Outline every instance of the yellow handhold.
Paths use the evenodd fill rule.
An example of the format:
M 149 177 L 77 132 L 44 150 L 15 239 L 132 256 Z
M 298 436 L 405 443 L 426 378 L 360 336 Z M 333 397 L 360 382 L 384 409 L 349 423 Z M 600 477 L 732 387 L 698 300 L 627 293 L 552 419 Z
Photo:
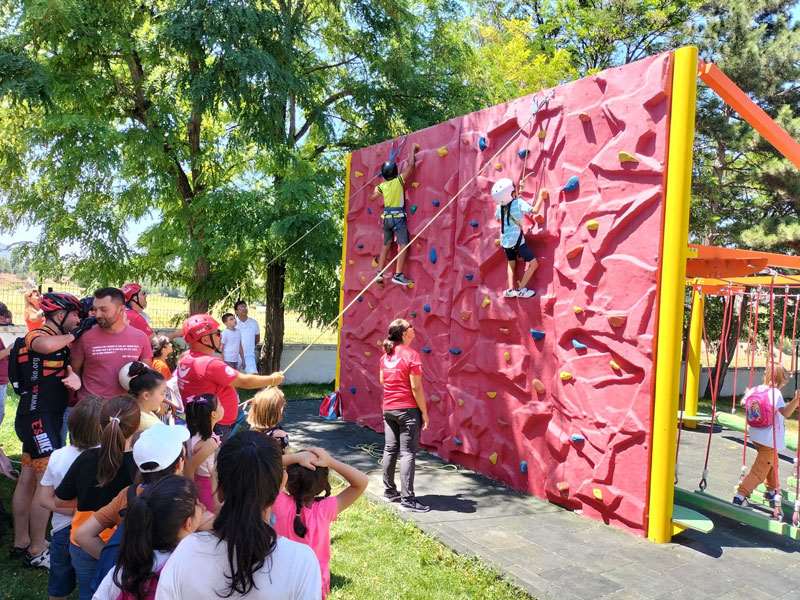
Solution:
M 609 363 L 612 369 L 617 370 L 615 371 L 620 371 L 621 369 L 620 365 L 614 360 L 610 360 Z
M 377 268 L 378 266 L 378 262 L 377 258 L 373 258 L 371 265 L 373 268 Z
M 415 143 L 414 145 L 414 149 L 416 150 L 420 150 L 421 148 L 420 144 L 419 143 Z
M 355 263 L 356 262 L 352 259 L 351 259 L 347 261 L 349 265 L 354 265 Z
M 437 152 L 440 157 L 444 157 L 448 155 L 448 150 L 446 146 L 443 146 L 439 148 L 438 147 Z
M 569 488 L 569 483 L 565 481 L 559 481 L 561 482 L 557 482 L 556 487 L 560 492 L 564 492 L 568 490 Z
M 464 406 L 464 400 L 459 398 L 457 401 L 458 406 Z
M 489 296 L 485 296 L 483 300 L 482 301 L 481 306 L 484 308 L 488 307 L 491 303 L 491 298 L 490 300 Z
M 545 392 L 545 387 L 542 381 L 538 379 L 533 379 L 532 382 L 532 386 L 536 392 L 540 394 Z
M 494 466 L 497 462 L 498 458 L 498 454 L 495 452 L 493 452 L 489 457 L 489 460 Z
M 498 162 L 494 165 L 495 170 L 500 171 L 504 168 L 503 167 L 502 163 Z
M 539 129 L 538 133 L 537 133 L 539 140 L 544 140 L 546 136 L 546 133 L 544 129 Z
M 498 393 L 493 391 L 489 391 L 485 394 L 489 397 L 487 398 L 494 399 L 496 396 L 497 394 Z
M 586 228 L 590 231 L 596 231 L 599 227 L 599 223 L 596 219 L 592 219 L 586 222 Z
M 355 177 L 358 178 L 362 177 L 364 174 L 363 172 L 359 171 L 355 171 Z
M 598 500 L 602 500 L 603 498 L 603 494 L 601 489 L 599 488 L 594 488 L 593 491 L 593 496 Z
M 503 355 L 504 359 L 507 363 L 510 362 L 511 358 L 511 356 L 510 352 L 506 351 Z
M 578 306 L 573 306 L 573 312 L 576 314 L 580 314 L 584 312 L 584 310 L 582 307 Z
M 417 181 L 411 183 L 412 187 L 416 189 L 417 188 L 420 186 L 420 182 L 415 182 Z
M 411 289 L 413 289 L 415 285 L 416 284 L 412 281 L 406 285 L 406 288 Z
M 495 241 L 495 245 L 498 246 L 500 246 L 501 241 L 500 239 L 496 239 Z
M 370 351 L 364 351 L 364 355 L 367 357 L 370 357 L 372 354 L 372 352 Z
M 569 372 L 567 371 L 563 371 L 561 372 L 560 373 L 560 379 L 563 381 L 568 381 L 573 379 L 573 375 Z
M 620 151 L 618 155 L 620 163 L 638 163 L 639 161 L 635 156 L 629 153 L 624 151 Z

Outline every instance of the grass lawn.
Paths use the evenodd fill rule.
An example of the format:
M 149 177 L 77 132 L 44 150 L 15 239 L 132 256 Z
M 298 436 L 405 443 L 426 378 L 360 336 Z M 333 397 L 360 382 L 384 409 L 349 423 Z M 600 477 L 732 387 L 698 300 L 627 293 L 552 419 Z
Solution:
M 402 521 L 389 508 L 373 503 L 362 498 L 332 525 L 332 592 L 329 600 L 455 600 L 464 599 L 522 600 L 531 598 L 526 592 L 499 577 L 497 573 L 476 559 L 460 556 L 422 532 L 412 524 Z M 7 550 L 12 544 L 11 530 L 5 529 L 0 536 L 0 600 L 37 600 L 46 597 L 47 572 L 22 567 L 18 561 L 9 560 Z M 0 429 L 0 444 L 13 460 L 19 460 L 20 446 L 12 428 L 17 398 L 10 393 L 6 406 L 6 417 Z M 317 398 L 330 391 L 326 386 L 284 386 L 288 399 Z M 0 498 L 9 512 L 14 483 L 0 477 Z

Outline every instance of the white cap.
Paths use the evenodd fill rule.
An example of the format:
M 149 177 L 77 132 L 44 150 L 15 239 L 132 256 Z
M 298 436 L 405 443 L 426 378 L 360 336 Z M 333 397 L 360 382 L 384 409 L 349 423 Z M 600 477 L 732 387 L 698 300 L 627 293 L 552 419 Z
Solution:
M 494 184 L 491 191 L 492 197 L 495 203 L 502 206 L 509 204 L 513 198 L 514 189 L 514 185 L 511 179 L 507 178 L 502 178 L 497 181 Z
M 165 469 L 174 463 L 181 454 L 184 444 L 190 437 L 188 429 L 182 426 L 172 426 L 159 423 L 143 431 L 133 446 L 133 458 L 142 473 L 158 472 Z M 147 469 L 141 466 L 147 464 Z
M 121 387 L 126 391 L 130 391 L 130 382 L 132 378 L 129 374 L 130 367 L 133 365 L 133 362 L 128 362 L 121 367 L 118 374 L 118 380 Z

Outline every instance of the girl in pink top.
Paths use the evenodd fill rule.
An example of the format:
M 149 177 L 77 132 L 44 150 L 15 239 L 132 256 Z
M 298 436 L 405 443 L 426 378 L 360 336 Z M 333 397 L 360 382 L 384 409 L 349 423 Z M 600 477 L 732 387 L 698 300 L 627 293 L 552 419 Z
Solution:
M 323 450 L 315 448 L 317 468 L 313 471 L 295 463 L 286 468 L 288 477 L 285 491 L 281 492 L 272 507 L 274 522 L 273 526 L 278 534 L 311 547 L 320 563 L 322 579 L 322 593 L 323 599 L 330 591 L 330 525 L 340 513 L 354 503 L 367 487 L 368 477 L 362 472 L 333 458 Z M 331 490 L 328 478 L 329 468 L 335 471 L 348 481 L 349 486 L 337 496 L 330 497 Z
M 190 396 L 184 399 L 187 426 L 192 437 L 189 441 L 189 457 L 184 468 L 184 476 L 195 481 L 198 491 L 198 497 L 202 504 L 211 512 L 218 513 L 220 504 L 216 495 L 217 485 L 217 477 L 216 460 L 217 452 L 221 444 L 220 439 L 213 431 L 214 426 L 222 419 L 224 412 L 223 406 L 213 394 L 202 394 L 197 396 Z

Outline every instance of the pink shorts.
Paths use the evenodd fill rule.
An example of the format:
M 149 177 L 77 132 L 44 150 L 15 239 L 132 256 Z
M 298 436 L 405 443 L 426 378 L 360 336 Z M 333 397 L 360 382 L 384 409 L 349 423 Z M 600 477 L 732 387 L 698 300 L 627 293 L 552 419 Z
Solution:
M 215 512 L 215 508 L 214 495 L 212 487 L 211 479 L 209 476 L 195 475 L 194 480 L 198 490 L 198 497 L 202 504 L 211 512 Z

